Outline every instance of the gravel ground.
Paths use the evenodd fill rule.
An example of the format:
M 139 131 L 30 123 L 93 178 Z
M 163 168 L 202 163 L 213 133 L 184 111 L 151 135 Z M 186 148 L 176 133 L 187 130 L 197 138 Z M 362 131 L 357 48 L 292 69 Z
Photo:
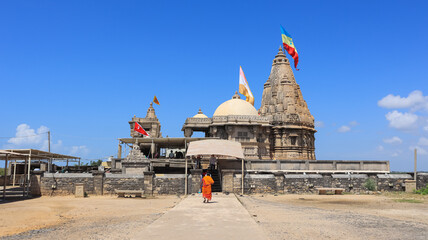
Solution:
M 423 220 L 418 219 L 412 220 L 412 216 L 405 220 L 388 216 L 387 209 L 385 209 L 385 214 L 381 211 L 365 211 L 366 206 L 362 205 L 355 207 L 353 202 L 357 202 L 359 197 L 367 198 L 364 196 L 324 196 L 328 198 L 336 198 L 341 197 L 348 198 L 348 201 L 343 200 L 339 209 L 327 204 L 317 203 L 317 197 L 300 195 L 298 199 L 311 198 L 311 201 L 302 201 L 299 205 L 294 202 L 295 197 L 273 197 L 249 196 L 239 197 L 239 199 L 256 221 L 264 230 L 272 240 L 285 239 L 374 239 L 378 240 L 385 239 L 428 239 L 428 224 Z M 421 210 L 426 210 L 426 204 L 418 205 Z M 370 208 L 372 204 L 370 202 L 366 204 Z M 386 199 L 384 199 L 387 204 L 392 204 Z M 409 216 L 413 214 L 411 209 Z M 426 211 L 420 213 L 426 215 Z M 396 208 L 400 208 L 396 203 Z M 405 205 L 401 208 L 406 208 L 406 203 Z

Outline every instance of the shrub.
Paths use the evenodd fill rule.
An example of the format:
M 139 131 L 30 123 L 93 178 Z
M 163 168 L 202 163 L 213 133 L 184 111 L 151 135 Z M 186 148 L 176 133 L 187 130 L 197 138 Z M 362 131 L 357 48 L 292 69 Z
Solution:
M 375 191 L 376 189 L 376 185 L 374 180 L 370 178 L 369 178 L 365 181 L 364 186 L 364 187 L 370 191 Z
M 424 187 L 426 188 L 422 188 L 416 191 L 415 193 L 418 194 L 424 195 L 428 195 L 428 184 Z

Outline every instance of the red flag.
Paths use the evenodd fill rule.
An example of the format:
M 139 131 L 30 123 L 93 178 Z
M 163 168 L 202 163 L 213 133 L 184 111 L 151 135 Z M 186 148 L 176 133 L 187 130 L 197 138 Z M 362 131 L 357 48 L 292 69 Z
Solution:
M 149 135 L 138 122 L 135 122 L 134 127 L 134 131 L 135 131 L 145 136 L 148 136 L 149 138 Z

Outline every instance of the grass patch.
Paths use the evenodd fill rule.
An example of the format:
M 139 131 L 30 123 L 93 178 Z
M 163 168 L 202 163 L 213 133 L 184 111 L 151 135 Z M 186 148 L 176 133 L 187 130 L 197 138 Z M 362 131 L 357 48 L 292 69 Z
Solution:
M 399 202 L 414 203 L 423 203 L 423 202 L 422 200 L 412 199 L 394 199 L 395 202 Z

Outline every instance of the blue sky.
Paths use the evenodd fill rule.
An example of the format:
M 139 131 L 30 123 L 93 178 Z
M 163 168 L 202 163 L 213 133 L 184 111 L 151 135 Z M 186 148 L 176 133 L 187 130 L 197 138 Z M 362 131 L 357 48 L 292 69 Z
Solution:
M 206 115 L 211 116 L 218 105 L 231 98 L 238 87 L 239 66 L 242 66 L 256 100 L 255 107 L 259 109 L 263 87 L 269 75 L 272 61 L 281 43 L 280 24 L 292 35 L 300 57 L 299 68 L 294 74 L 317 124 L 316 143 L 316 159 L 375 160 L 390 160 L 392 170 L 413 170 L 413 148 L 419 148 L 419 168 L 428 171 L 428 88 L 426 83 L 428 74 L 428 25 L 427 3 L 423 1 L 358 1 L 211 1 L 1 1 L 0 6 L 0 148 L 46 148 L 46 135 L 29 138 L 10 138 L 51 130 L 53 151 L 74 155 L 87 159 L 103 158 L 117 153 L 117 138 L 129 136 L 129 121 L 133 115 L 144 117 L 154 94 L 162 105 L 154 107 L 162 126 L 162 136 L 182 137 L 181 127 L 186 118 L 195 115 L 200 107 Z

